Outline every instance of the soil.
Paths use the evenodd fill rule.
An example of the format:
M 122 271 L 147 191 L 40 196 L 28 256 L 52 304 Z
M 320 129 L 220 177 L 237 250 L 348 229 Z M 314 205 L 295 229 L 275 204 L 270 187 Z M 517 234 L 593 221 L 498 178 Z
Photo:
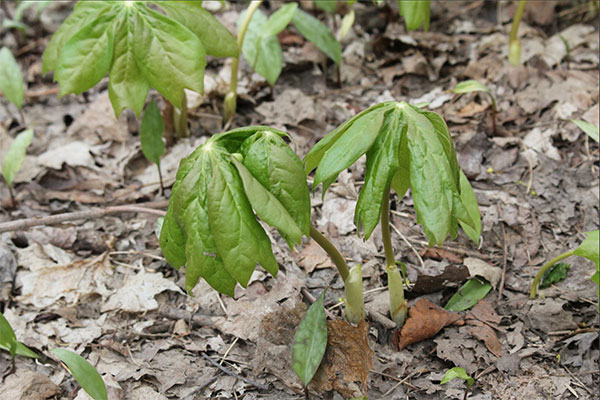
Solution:
M 475 379 L 468 399 L 597 399 L 600 386 L 598 288 L 590 279 L 595 264 L 573 256 L 565 279 L 539 291 L 538 299 L 529 299 L 529 286 L 540 267 L 555 256 L 578 246 L 599 224 L 599 146 L 569 119 L 582 119 L 598 126 L 599 62 L 598 1 L 529 1 L 518 33 L 522 42 L 521 66 L 508 63 L 508 35 L 517 2 L 432 2 L 430 30 L 406 32 L 395 1 L 378 8 L 370 2 L 353 4 L 357 21 L 342 42 L 343 56 L 339 88 L 336 67 L 291 26 L 280 34 L 285 69 L 272 89 L 242 58 L 237 115 L 228 126 L 269 125 L 289 132 L 292 146 L 300 158 L 328 132 L 366 107 L 389 100 L 423 103 L 444 118 L 454 139 L 459 163 L 474 188 L 482 216 L 482 241 L 478 247 L 462 233 L 431 250 L 416 218 L 411 196 L 392 199 L 392 237 L 396 258 L 407 265 L 409 306 L 443 307 L 471 275 L 487 279 L 494 287 L 476 306 L 429 330 L 431 336 L 397 350 L 399 333 L 390 328 L 383 249 L 379 227 L 367 242 L 360 238 L 353 223 L 354 208 L 364 177 L 364 158 L 342 173 L 323 198 L 320 186 L 312 194 L 313 224 L 333 241 L 352 266 L 362 262 L 370 349 L 357 340 L 369 359 L 367 381 L 340 389 L 339 382 L 310 386 L 310 398 L 337 399 L 365 392 L 370 399 L 463 399 L 466 385 L 461 379 L 439 384 L 446 371 L 457 365 Z M 48 350 L 59 346 L 80 353 L 103 375 L 110 399 L 301 399 L 305 396 L 291 366 L 292 337 L 310 302 L 329 286 L 325 304 L 334 316 L 342 319 L 343 284 L 326 254 L 311 239 L 291 252 L 282 238 L 272 230 L 273 248 L 281 270 L 275 279 L 258 268 L 246 290 L 238 287 L 234 298 L 219 295 L 201 281 L 190 295 L 185 292 L 184 269 L 175 270 L 165 262 L 155 235 L 158 215 L 117 211 L 109 215 L 0 233 L 0 308 L 21 342 L 43 355 L 38 362 L 18 356 L 13 374 L 9 353 L 0 352 L 0 399 L 88 399 L 87 395 Z M 51 76 L 41 74 L 41 55 L 48 40 L 73 7 L 71 2 L 54 2 L 38 15 L 31 8 L 24 13 L 25 32 L 0 27 L 0 43 L 15 54 L 26 81 L 26 101 L 21 112 L 0 96 L 0 159 L 17 133 L 31 127 L 36 133 L 14 187 L 18 206 L 12 210 L 7 185 L 0 185 L 0 222 L 129 204 L 165 210 L 179 160 L 223 127 L 222 102 L 228 86 L 231 60 L 208 58 L 204 95 L 188 93 L 190 136 L 169 147 L 160 164 L 167 191 L 161 194 L 156 167 L 144 159 L 139 144 L 139 122 L 129 110 L 116 119 L 107 95 L 108 77 L 86 93 L 59 98 Z M 490 98 L 486 93 L 454 95 L 449 89 L 469 78 L 485 83 L 498 102 L 494 129 Z M 244 4 L 204 2 L 232 32 Z M 341 3 L 335 16 L 314 9 L 309 12 L 334 27 L 349 7 Z M 273 0 L 261 6 L 267 14 L 279 6 Z M 2 2 L 2 19 L 16 4 Z M 164 108 L 162 97 L 152 90 L 150 94 Z M 413 315 L 429 314 L 415 308 Z

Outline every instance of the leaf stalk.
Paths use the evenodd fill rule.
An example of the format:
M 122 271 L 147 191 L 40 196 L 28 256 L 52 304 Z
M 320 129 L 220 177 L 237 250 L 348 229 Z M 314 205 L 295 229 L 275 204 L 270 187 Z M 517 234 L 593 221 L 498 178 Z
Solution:
M 311 224 L 310 229 L 310 237 L 314 239 L 321 248 L 326 251 L 331 258 L 334 263 L 344 282 L 346 283 L 350 274 L 350 272 L 344 258 L 334 245 L 322 234 L 313 226 Z
M 544 273 L 551 267 L 555 264 L 573 255 L 575 250 L 570 250 L 572 251 L 565 252 L 554 258 L 547 263 L 539 270 L 532 283 L 530 293 L 530 299 L 535 299 L 537 294 L 537 289 L 540 282 L 543 277 Z

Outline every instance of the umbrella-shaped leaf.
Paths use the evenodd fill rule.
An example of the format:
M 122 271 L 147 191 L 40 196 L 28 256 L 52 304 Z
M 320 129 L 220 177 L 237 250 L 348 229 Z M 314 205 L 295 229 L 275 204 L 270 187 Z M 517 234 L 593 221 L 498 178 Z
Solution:
M 82 357 L 75 353 L 65 349 L 55 348 L 50 351 L 65 364 L 75 379 L 88 394 L 95 400 L 107 400 L 107 393 L 105 384 L 102 378 L 95 368 Z
M 327 331 L 326 316 L 324 310 L 324 296 L 326 289 L 321 294 L 316 302 L 311 305 L 296 332 L 293 345 L 293 368 L 299 378 L 304 386 L 308 385 L 317 370 L 325 352 L 327 343 Z

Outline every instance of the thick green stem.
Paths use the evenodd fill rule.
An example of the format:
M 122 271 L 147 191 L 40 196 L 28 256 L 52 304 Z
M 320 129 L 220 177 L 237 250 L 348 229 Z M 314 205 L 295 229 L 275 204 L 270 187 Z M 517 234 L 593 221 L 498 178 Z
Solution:
M 386 270 L 388 277 L 388 285 L 390 304 L 390 314 L 394 322 L 400 327 L 404 324 L 407 312 L 407 303 L 404 297 L 404 283 L 400 273 L 397 268 L 391 239 L 390 222 L 389 218 L 390 212 L 390 184 L 388 184 L 384 191 L 381 208 L 381 229 L 386 261 Z
M 520 65 L 521 47 L 521 43 L 518 37 L 518 30 L 527 0 L 520 0 L 516 12 L 514 16 L 512 25 L 511 30 L 509 36 L 509 62 L 514 65 Z
M 238 76 L 239 60 L 240 54 L 238 57 L 233 59 L 231 67 L 230 89 L 225 98 L 224 107 L 224 119 L 226 123 L 232 119 L 236 112 L 236 111 Z M 242 48 L 243 40 L 253 15 L 263 1 L 261 0 L 253 0 L 248 7 L 237 37 L 238 50 L 241 54 Z
M 328 254 L 331 258 L 334 263 L 344 282 L 346 283 L 350 274 L 349 269 L 346 263 L 344 258 L 334 245 L 322 234 L 315 228 L 311 224 L 310 231 L 310 237 L 314 239 Z
M 537 293 L 537 289 L 540 282 L 543 277 L 544 273 L 551 267 L 555 264 L 564 259 L 574 255 L 574 250 L 572 250 L 559 255 L 547 263 L 539 270 L 532 283 L 530 294 L 530 299 L 535 299 Z

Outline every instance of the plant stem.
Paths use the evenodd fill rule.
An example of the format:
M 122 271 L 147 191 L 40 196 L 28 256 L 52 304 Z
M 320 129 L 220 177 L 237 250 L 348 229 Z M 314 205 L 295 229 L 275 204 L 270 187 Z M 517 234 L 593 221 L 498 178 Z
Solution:
M 224 112 L 224 122 L 227 123 L 235 115 L 236 111 L 238 77 L 239 60 L 240 55 L 239 53 L 237 58 L 233 58 L 231 69 L 230 87 L 229 92 L 225 97 Z M 253 0 L 248 7 L 243 21 L 237 36 L 238 50 L 241 54 L 244 37 L 253 15 L 263 1 L 261 0 Z
M 547 263 L 539 270 L 532 283 L 530 294 L 530 299 L 535 299 L 537 293 L 537 289 L 540 282 L 545 272 L 552 266 L 560 261 L 573 255 L 575 250 L 572 250 L 567 252 L 563 253 L 551 260 Z
M 510 43 L 517 39 L 518 30 L 525 6 L 527 2 L 526 0 L 520 0 L 517 9 L 513 18 L 513 22 L 509 36 Z
M 160 183 L 161 191 L 161 195 L 164 195 L 165 189 L 164 187 L 162 175 L 160 165 L 161 164 L 157 163 L 158 174 Z
M 525 0 L 520 0 L 513 21 L 509 37 L 509 62 L 514 65 L 518 66 L 520 64 L 521 52 L 521 45 L 520 40 L 518 37 L 518 30 L 525 6 L 527 1 Z
M 390 184 L 388 184 L 384 190 L 381 208 L 381 225 L 382 239 L 384 247 L 385 256 L 386 260 L 386 267 L 395 266 L 395 258 L 391 240 L 391 234 L 389 225 L 390 223 L 389 215 L 390 213 Z
M 350 274 L 349 269 L 344 259 L 344 258 L 334 245 L 322 234 L 314 227 L 311 224 L 310 231 L 310 237 L 314 239 L 320 246 L 324 250 L 328 253 L 334 263 L 344 282 L 346 282 Z
M 9 192 L 11 200 L 12 208 L 15 209 L 16 207 L 16 203 L 13 190 L 12 187 L 12 185 L 8 185 Z

